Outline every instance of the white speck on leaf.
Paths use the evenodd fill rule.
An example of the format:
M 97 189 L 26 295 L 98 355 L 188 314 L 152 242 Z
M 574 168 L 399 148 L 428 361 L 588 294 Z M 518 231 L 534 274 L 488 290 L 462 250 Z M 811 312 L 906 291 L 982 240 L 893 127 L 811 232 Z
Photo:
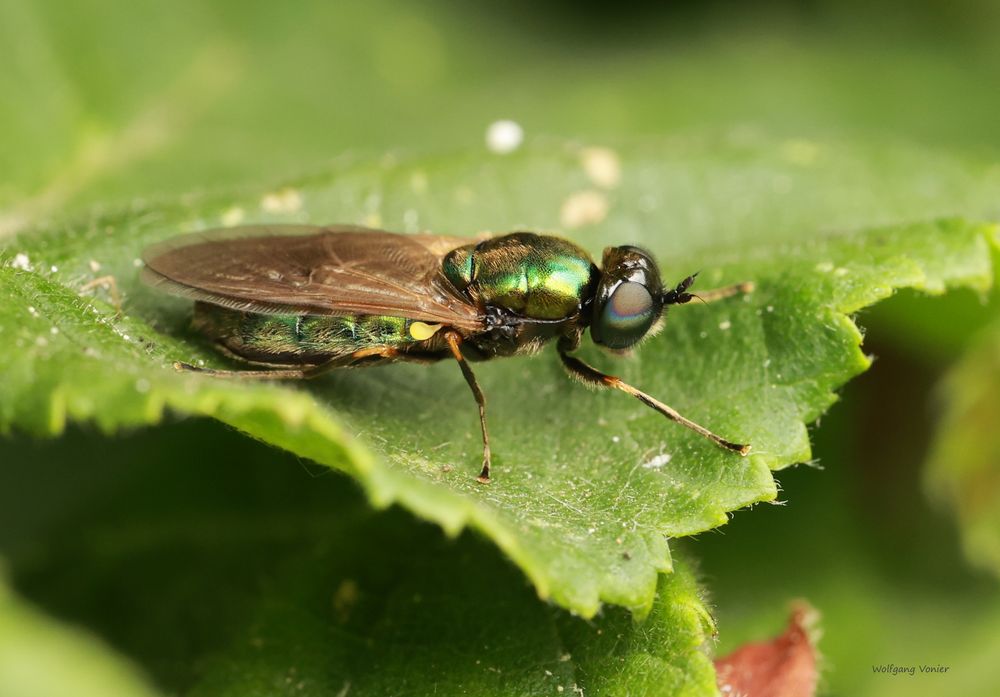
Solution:
M 272 213 L 292 213 L 297 212 L 301 208 L 303 201 L 301 193 L 297 190 L 292 188 L 285 188 L 280 190 L 264 195 L 261 201 L 261 207 L 265 212 Z
M 489 125 L 486 132 L 486 143 L 489 150 L 497 154 L 506 154 L 514 151 L 522 144 L 524 135 L 523 129 L 518 123 L 511 120 L 498 120 Z
M 142 266 L 143 262 L 141 258 L 134 258 L 132 263 L 134 267 L 138 268 Z
M 38 312 L 34 306 L 29 306 L 27 309 L 30 315 L 34 317 L 38 317 L 39 313 Z
M 24 253 L 17 253 L 10 265 L 13 268 L 26 271 L 31 271 L 32 269 L 28 255 Z
M 560 222 L 566 228 L 571 229 L 602 222 L 606 217 L 609 211 L 609 203 L 607 197 L 603 192 L 595 190 L 584 190 L 573 193 L 564 200 L 560 212 Z
M 667 453 L 662 453 L 641 464 L 642 467 L 648 469 L 658 469 L 670 462 L 672 456 Z
M 50 270 L 51 273 L 55 273 L 58 272 L 58 267 L 55 265 L 51 265 Z
M 88 263 L 90 270 L 95 273 L 99 272 L 101 268 L 101 264 L 97 261 L 92 258 Z
M 607 189 L 614 188 L 621 182 L 621 165 L 619 156 L 613 149 L 602 147 L 589 147 L 582 150 L 580 156 L 581 163 L 587 175 L 596 186 Z
M 243 208 L 238 206 L 232 206 L 223 212 L 221 216 L 221 222 L 224 227 L 231 227 L 240 224 L 243 220 L 245 216 L 245 212 Z
M 731 321 L 727 319 L 719 323 L 719 329 L 725 331 L 730 329 L 732 325 Z

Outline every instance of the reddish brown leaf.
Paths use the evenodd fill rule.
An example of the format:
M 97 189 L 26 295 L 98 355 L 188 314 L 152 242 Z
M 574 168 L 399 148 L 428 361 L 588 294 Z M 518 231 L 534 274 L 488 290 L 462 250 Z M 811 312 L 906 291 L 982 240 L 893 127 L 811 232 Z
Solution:
M 729 697 L 811 697 L 815 694 L 818 679 L 817 656 L 810 630 L 818 616 L 815 610 L 803 603 L 793 608 L 788 627 L 784 633 L 770 641 L 749 643 L 715 662 L 718 685 L 723 695 Z

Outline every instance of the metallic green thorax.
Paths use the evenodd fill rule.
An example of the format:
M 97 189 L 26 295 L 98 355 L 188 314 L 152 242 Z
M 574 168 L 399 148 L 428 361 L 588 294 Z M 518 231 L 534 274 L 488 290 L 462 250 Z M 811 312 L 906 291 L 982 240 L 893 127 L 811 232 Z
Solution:
M 529 318 L 545 320 L 557 320 L 571 317 L 579 311 L 582 298 L 589 297 L 587 290 L 595 281 L 598 271 L 587 252 L 572 243 L 559 238 L 520 232 L 458 248 L 448 253 L 443 260 L 443 271 L 456 288 L 481 306 L 497 306 Z

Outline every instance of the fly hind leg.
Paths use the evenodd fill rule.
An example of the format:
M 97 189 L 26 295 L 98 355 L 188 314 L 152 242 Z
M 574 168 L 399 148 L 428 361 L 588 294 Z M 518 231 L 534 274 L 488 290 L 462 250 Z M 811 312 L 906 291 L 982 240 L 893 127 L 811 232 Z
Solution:
M 362 349 L 343 356 L 338 356 L 322 363 L 294 368 L 284 367 L 259 370 L 226 370 L 202 368 L 178 361 L 173 364 L 174 368 L 181 372 L 195 372 L 219 378 L 270 380 L 307 379 L 319 376 L 334 369 L 359 365 L 367 363 L 392 360 L 398 356 L 398 352 L 395 348 L 382 346 Z
M 174 362 L 172 367 L 179 372 L 193 372 L 218 378 L 237 379 L 272 380 L 301 379 L 312 377 L 321 373 L 320 368 L 325 368 L 326 364 L 296 368 L 267 369 L 259 370 L 233 370 L 202 368 L 188 363 L 180 362 Z
M 111 299 L 112 304 L 116 312 L 116 317 L 122 316 L 122 296 L 117 284 L 115 277 L 111 275 L 106 275 L 94 279 L 81 286 L 79 290 L 81 294 L 89 292 L 99 288 L 104 288 L 108 293 Z

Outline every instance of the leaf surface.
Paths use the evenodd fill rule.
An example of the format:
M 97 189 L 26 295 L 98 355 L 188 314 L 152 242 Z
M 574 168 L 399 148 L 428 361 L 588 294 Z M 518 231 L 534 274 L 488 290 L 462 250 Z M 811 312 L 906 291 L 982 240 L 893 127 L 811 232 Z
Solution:
M 652 612 L 639 624 L 624 608 L 609 608 L 589 622 L 539 600 L 523 575 L 487 542 L 468 534 L 454 541 L 402 511 L 374 512 L 357 490 L 314 464 L 306 471 L 294 456 L 275 451 L 205 419 L 148 431 L 111 441 L 75 429 L 59 442 L 29 443 L 24 438 L 0 447 L 7 465 L 0 474 L 0 500 L 21 524 L 0 534 L 0 544 L 9 550 L 14 584 L 33 601 L 55 615 L 86 626 L 143 667 L 165 694 L 215 697 L 379 695 L 593 695 L 640 694 L 692 697 L 717 695 L 710 655 L 714 628 L 689 564 L 678 560 L 675 573 L 660 577 Z M 53 694 L 74 694 L 72 676 L 79 666 L 67 664 L 62 689 Z M 41 663 L 58 660 L 59 653 L 43 644 L 34 647 Z M 200 460 L 184 454 L 193 442 L 200 445 Z M 30 467 L 36 459 L 48 463 L 46 473 Z M 40 500 L 61 502 L 51 508 L 30 503 Z M 20 623 L 7 634 L 13 641 Z
M 738 134 L 717 140 L 698 138 L 640 141 L 597 154 L 620 167 L 620 177 L 595 175 L 594 150 L 545 141 L 507 158 L 463 155 L 352 163 L 287 187 L 233 197 L 187 199 L 100 216 L 22 235 L 9 245 L 0 267 L 0 293 L 12 299 L 0 309 L 0 339 L 9 358 L 0 368 L 0 426 L 54 435 L 70 420 L 91 420 L 107 431 L 161 421 L 166 410 L 208 416 L 357 478 L 377 506 L 399 503 L 453 533 L 469 525 L 486 534 L 524 570 L 542 596 L 589 617 L 604 600 L 646 614 L 652 606 L 658 573 L 671 567 L 666 538 L 692 534 L 723 524 L 729 511 L 776 496 L 771 470 L 811 458 L 807 428 L 835 399 L 835 389 L 868 366 L 851 314 L 905 286 L 936 293 L 958 284 L 982 290 L 989 286 L 995 228 L 954 219 L 917 224 L 888 224 L 898 219 L 991 210 L 997 174 L 935 156 L 890 148 L 878 154 L 881 191 L 873 192 L 873 161 L 843 148 L 814 143 L 778 143 Z M 565 378 L 552 354 L 475 366 L 488 399 L 497 480 L 487 488 L 474 482 L 480 446 L 474 406 L 456 366 L 447 364 L 339 372 L 309 384 L 280 386 L 176 374 L 169 366 L 175 359 L 226 367 L 226 362 L 186 330 L 189 307 L 137 285 L 137 258 L 149 242 L 238 220 L 366 223 L 399 230 L 471 235 L 482 230 L 557 229 L 598 255 L 605 244 L 641 243 L 658 254 L 667 283 L 698 270 L 700 288 L 752 279 L 759 289 L 752 295 L 704 306 L 695 303 L 672 310 L 664 331 L 627 359 L 611 358 L 585 346 L 584 358 L 619 375 L 729 439 L 750 442 L 755 449 L 747 459 L 724 452 L 621 394 L 591 393 Z M 88 282 L 110 273 L 126 296 L 125 314 L 117 318 L 108 303 L 79 294 Z M 880 221 L 886 225 L 850 232 L 862 223 Z

